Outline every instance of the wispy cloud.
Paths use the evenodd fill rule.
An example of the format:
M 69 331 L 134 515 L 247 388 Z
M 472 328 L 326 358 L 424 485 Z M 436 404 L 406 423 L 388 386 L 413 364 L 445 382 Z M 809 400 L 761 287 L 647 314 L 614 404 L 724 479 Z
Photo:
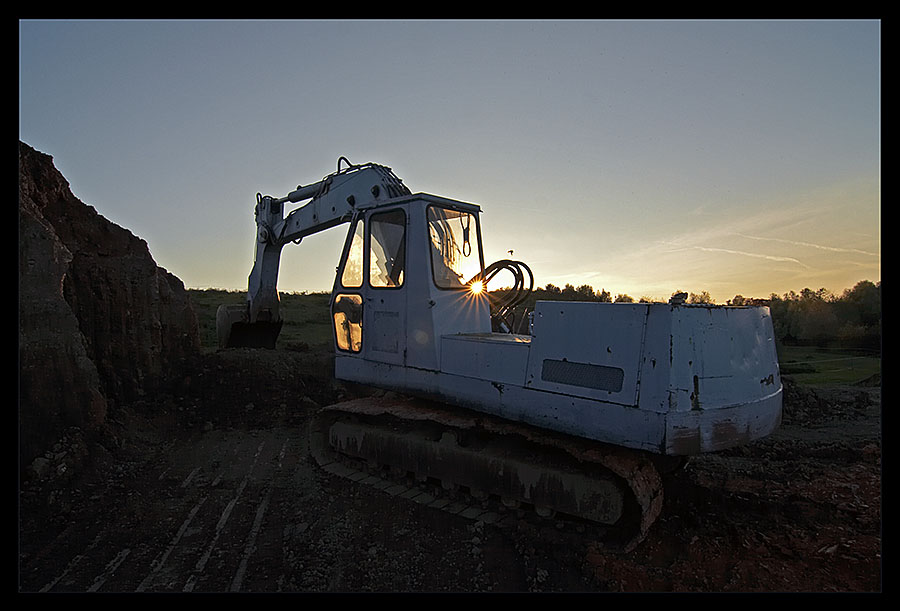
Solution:
M 757 210 L 741 215 L 736 214 L 702 223 L 693 223 L 687 228 L 681 227 L 659 243 L 669 246 L 683 246 L 687 247 L 725 241 L 733 241 L 734 235 L 758 235 L 776 231 L 783 231 L 800 223 L 807 222 L 820 211 L 812 210 L 805 206 L 792 206 L 765 210 Z
M 858 249 L 848 248 L 834 247 L 801 241 L 791 240 L 779 238 L 764 237 L 735 233 L 740 237 L 753 240 L 777 242 L 796 246 L 807 247 L 831 252 L 854 253 L 869 256 L 878 257 L 879 254 Z
M 809 266 L 803 263 L 796 258 L 772 255 L 720 248 L 695 246 L 692 248 L 699 250 L 709 252 L 719 252 L 774 261 L 795 263 L 805 268 L 809 269 Z

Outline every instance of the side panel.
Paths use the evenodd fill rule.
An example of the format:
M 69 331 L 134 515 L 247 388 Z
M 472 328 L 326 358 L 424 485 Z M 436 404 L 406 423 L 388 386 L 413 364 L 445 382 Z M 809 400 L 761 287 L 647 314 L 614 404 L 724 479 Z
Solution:
M 533 331 L 526 382 L 527 387 L 590 398 L 628 406 L 637 406 L 639 380 L 648 305 L 574 302 L 538 302 L 535 309 Z
M 441 357 L 442 371 L 450 374 L 479 379 L 500 384 L 513 384 L 524 387 L 525 373 L 528 361 L 530 337 L 517 335 L 484 333 L 485 334 L 452 335 L 441 337 Z

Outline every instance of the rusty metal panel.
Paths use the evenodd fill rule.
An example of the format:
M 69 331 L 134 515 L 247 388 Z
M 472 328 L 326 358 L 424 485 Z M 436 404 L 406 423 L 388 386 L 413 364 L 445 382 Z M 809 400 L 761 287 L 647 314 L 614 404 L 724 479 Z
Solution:
M 713 452 L 748 443 L 753 440 L 769 435 L 780 425 L 782 409 L 782 395 L 780 390 L 758 400 L 726 408 L 670 413 L 667 418 L 666 440 L 664 453 L 670 455 L 693 455 L 703 452 Z

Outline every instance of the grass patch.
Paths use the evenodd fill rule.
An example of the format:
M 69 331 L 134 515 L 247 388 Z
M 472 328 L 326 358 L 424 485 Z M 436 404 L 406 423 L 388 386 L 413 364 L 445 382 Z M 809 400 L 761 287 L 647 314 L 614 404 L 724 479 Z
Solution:
M 330 326 L 329 293 L 310 293 L 306 294 L 280 293 L 281 305 L 281 313 L 284 323 L 277 342 L 277 347 L 288 350 L 331 349 L 333 340 Z M 187 289 L 198 318 L 201 343 L 205 350 L 216 350 L 218 345 L 216 329 L 216 311 L 220 305 L 240 305 L 246 303 L 246 291 L 229 291 L 218 289 Z
M 331 349 L 333 345 L 333 340 L 329 307 L 330 293 L 292 294 L 281 293 L 281 301 L 282 315 L 284 323 L 277 345 L 286 349 L 301 349 L 305 346 L 312 348 L 319 348 L 325 346 Z
M 867 354 L 856 351 L 844 351 L 837 349 L 826 349 L 802 346 L 786 346 L 778 345 L 778 351 L 780 370 L 783 375 L 790 375 L 797 383 L 815 385 L 837 385 L 854 384 L 881 372 L 881 360 L 880 355 Z

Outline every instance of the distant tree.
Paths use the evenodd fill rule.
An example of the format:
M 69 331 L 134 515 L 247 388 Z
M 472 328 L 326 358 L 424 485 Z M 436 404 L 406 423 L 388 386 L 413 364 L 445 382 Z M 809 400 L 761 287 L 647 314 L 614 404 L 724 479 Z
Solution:
M 882 318 L 880 281 L 877 285 L 869 281 L 861 281 L 851 289 L 846 289 L 840 299 L 836 300 L 839 317 L 845 322 L 851 322 L 867 328 L 880 327 Z
M 798 305 L 800 312 L 796 322 L 796 337 L 803 341 L 820 345 L 826 344 L 829 339 L 833 338 L 837 326 L 837 318 L 829 302 L 822 298 L 817 297 L 812 299 L 801 299 Z
M 814 290 L 807 287 L 798 292 L 791 291 L 779 297 L 773 293 L 767 303 L 771 311 L 776 339 L 787 344 L 796 343 L 824 346 L 837 340 L 847 347 L 851 344 L 860 345 L 873 342 L 871 336 L 867 336 L 866 329 L 858 317 L 860 308 L 848 301 L 853 291 L 845 291 L 841 298 L 837 298 L 825 288 Z M 880 322 L 880 308 L 876 317 Z
M 715 303 L 707 291 L 703 291 L 698 294 L 690 293 L 688 300 L 688 303 L 695 304 L 711 304 Z
M 882 332 L 882 310 L 880 281 L 877 285 L 869 281 L 861 281 L 851 289 L 846 289 L 840 298 L 834 298 L 832 306 L 838 322 L 837 339 L 846 347 L 853 347 L 871 350 L 880 349 Z
M 559 295 L 561 292 L 560 288 L 556 286 L 549 282 L 544 289 L 549 295 Z
M 608 303 L 612 302 L 611 294 L 604 289 L 600 289 L 602 290 L 596 294 L 596 300 L 600 302 Z
M 831 301 L 834 297 L 832 293 L 823 287 L 814 292 L 811 289 L 805 288 L 801 292 L 801 299 L 805 300 L 822 301 Z
M 633 303 L 634 299 L 630 296 L 626 294 L 618 294 L 614 301 L 617 303 Z
M 584 284 L 574 289 L 576 295 L 580 300 L 593 301 L 595 296 L 594 289 L 590 285 Z

